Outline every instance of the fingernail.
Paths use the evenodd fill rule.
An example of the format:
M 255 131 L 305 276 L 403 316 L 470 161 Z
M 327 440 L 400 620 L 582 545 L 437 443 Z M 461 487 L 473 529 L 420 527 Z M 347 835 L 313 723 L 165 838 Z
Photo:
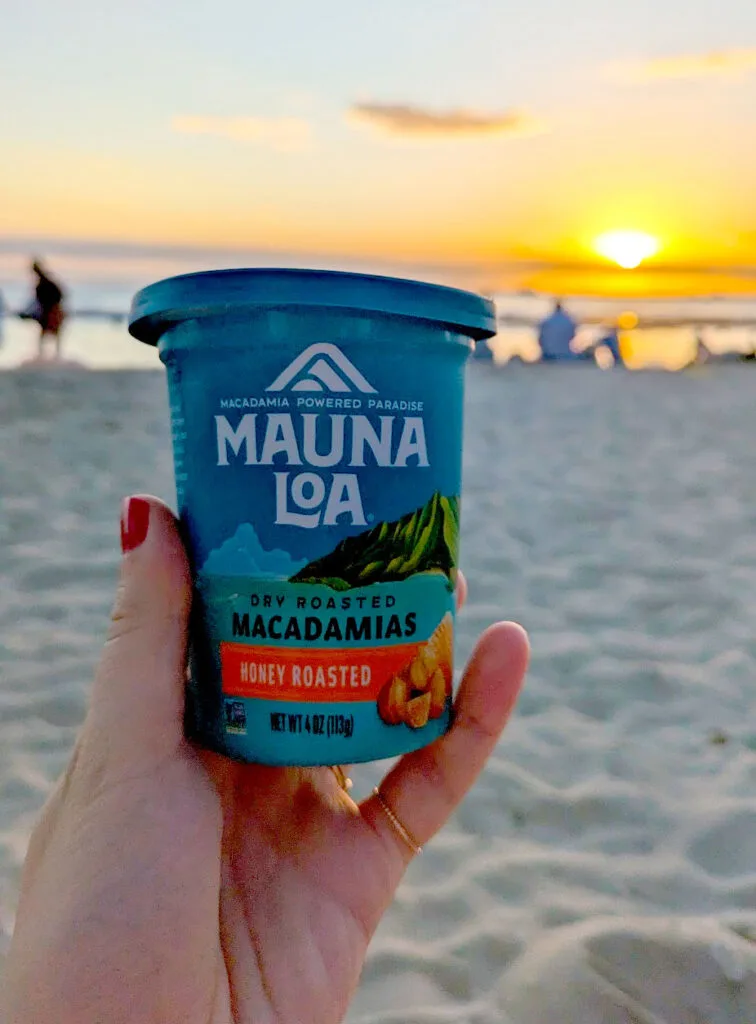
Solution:
M 121 545 L 123 553 L 130 552 L 142 544 L 147 535 L 149 523 L 150 505 L 146 500 L 138 497 L 128 497 L 123 499 L 121 511 Z

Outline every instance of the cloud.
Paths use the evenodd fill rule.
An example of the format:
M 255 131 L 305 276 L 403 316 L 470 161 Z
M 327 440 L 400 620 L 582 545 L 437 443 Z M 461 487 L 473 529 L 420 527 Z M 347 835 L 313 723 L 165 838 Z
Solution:
M 302 119 L 289 117 L 282 118 L 195 116 L 178 116 L 172 120 L 172 130 L 177 134 L 213 136 L 242 143 L 257 143 L 274 149 L 290 151 L 304 148 L 310 140 L 311 134 L 310 125 Z
M 740 77 L 756 72 L 756 47 L 751 47 L 687 54 L 682 54 L 633 61 L 613 63 L 606 69 L 612 77 L 635 83 L 663 80 L 675 80 L 726 77 Z
M 495 135 L 517 135 L 536 134 L 543 130 L 543 123 L 525 112 L 513 110 L 491 113 L 462 109 L 442 111 L 434 111 L 406 104 L 368 103 L 354 104 L 347 113 L 347 120 L 351 123 L 395 138 L 425 140 Z

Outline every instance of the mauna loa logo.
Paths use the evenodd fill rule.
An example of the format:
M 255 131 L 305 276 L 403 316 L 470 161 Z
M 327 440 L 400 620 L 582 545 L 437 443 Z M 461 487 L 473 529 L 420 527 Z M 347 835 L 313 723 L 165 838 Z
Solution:
M 368 467 L 403 469 L 412 466 L 427 468 L 429 464 L 423 416 L 370 415 L 351 413 L 267 412 L 245 414 L 234 424 L 224 415 L 215 415 L 215 437 L 217 445 L 217 467 L 235 464 L 272 469 L 275 482 L 275 524 L 310 529 L 322 526 L 367 526 L 358 473 Z M 376 390 L 336 345 L 315 342 L 298 355 L 265 390 L 270 393 L 283 391 L 378 394 Z
M 269 392 L 279 392 L 287 388 L 299 392 L 321 392 L 325 391 L 344 394 L 355 390 L 364 393 L 376 393 L 376 390 L 337 346 L 329 343 L 315 343 L 300 353 L 265 390 Z

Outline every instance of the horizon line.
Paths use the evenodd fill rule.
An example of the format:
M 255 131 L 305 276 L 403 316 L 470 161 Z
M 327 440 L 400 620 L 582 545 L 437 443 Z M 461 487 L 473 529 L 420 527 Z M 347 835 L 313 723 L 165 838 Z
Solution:
M 484 276 L 503 271 L 556 271 L 601 274 L 641 274 L 662 275 L 683 274 L 707 276 L 724 273 L 737 277 L 756 278 L 756 264 L 730 264 L 719 262 L 665 261 L 650 260 L 629 271 L 605 260 L 560 259 L 546 256 L 510 256 L 487 260 L 466 260 L 462 257 L 446 260 L 417 258 L 328 253 L 270 247 L 186 244 L 30 235 L 0 235 L 0 254 L 29 256 L 43 249 L 52 254 L 109 258 L 150 257 L 173 259 L 209 256 L 224 258 L 256 257 L 268 261 L 277 257 L 287 263 L 293 260 L 310 259 L 331 264 L 338 262 L 357 265 L 421 267 L 439 272 L 457 271 Z

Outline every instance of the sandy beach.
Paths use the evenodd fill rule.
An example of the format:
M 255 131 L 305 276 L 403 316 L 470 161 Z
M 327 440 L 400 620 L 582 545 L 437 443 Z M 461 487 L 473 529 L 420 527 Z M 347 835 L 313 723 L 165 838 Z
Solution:
M 530 630 L 534 656 L 528 683 L 515 717 L 481 780 L 448 826 L 413 863 L 373 943 L 349 1024 L 751 1024 L 756 1018 L 756 598 L 756 371 L 750 366 L 705 367 L 684 374 L 601 372 L 591 367 L 472 366 L 468 378 L 462 563 L 470 583 L 470 600 L 459 621 L 459 664 L 482 628 L 499 617 L 517 619 Z M 74 368 L 58 372 L 15 369 L 0 373 L 0 959 L 12 929 L 19 873 L 32 823 L 72 748 L 107 622 L 118 566 L 118 514 L 121 495 L 148 490 L 174 502 L 165 384 L 161 370 L 98 371 Z M 374 764 L 352 770 L 357 795 L 367 794 L 386 766 Z

